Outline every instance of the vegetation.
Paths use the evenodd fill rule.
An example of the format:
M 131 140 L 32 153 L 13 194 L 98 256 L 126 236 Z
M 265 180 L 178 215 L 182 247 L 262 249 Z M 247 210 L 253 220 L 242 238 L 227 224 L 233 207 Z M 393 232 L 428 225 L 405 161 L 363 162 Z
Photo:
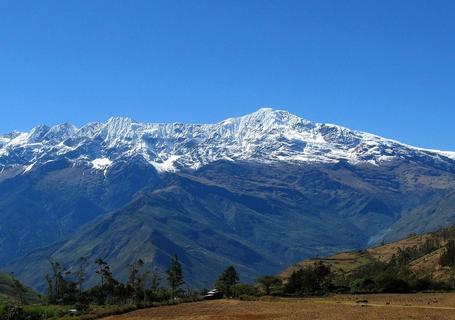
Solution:
M 44 277 L 47 285 L 46 304 L 36 305 L 28 305 L 24 295 L 28 289 L 12 276 L 11 281 L 11 290 L 13 290 L 14 301 L 0 303 L 0 319 L 11 320 L 36 320 L 58 318 L 70 315 L 76 315 L 87 314 L 84 319 L 98 318 L 104 316 L 126 312 L 142 307 L 197 300 L 198 293 L 183 292 L 180 287 L 184 282 L 183 272 L 180 262 L 175 254 L 171 259 L 169 267 L 166 271 L 169 288 L 162 287 L 160 278 L 156 269 L 150 271 L 144 269 L 144 260 L 138 259 L 129 265 L 129 271 L 128 280 L 124 283 L 116 279 L 112 273 L 109 263 L 101 258 L 95 261 L 96 269 L 95 273 L 99 276 L 99 284 L 87 289 L 84 286 L 88 264 L 86 258 L 80 258 L 78 268 L 73 272 L 64 269 L 60 263 L 51 259 L 49 260 L 50 270 Z
M 181 265 L 176 254 L 172 258 L 170 267 L 166 270 L 167 275 L 167 279 L 171 290 L 171 298 L 175 298 L 179 291 L 180 286 L 184 284 L 182 269 Z
M 267 275 L 265 276 L 259 277 L 256 281 L 259 287 L 262 291 L 261 293 L 265 295 L 269 295 L 274 294 L 276 295 L 282 292 L 282 279 L 276 276 Z
M 440 260 L 440 264 L 443 266 L 455 267 L 455 241 L 454 239 L 450 239 L 446 248 L 441 256 Z
M 216 281 L 215 286 L 219 291 L 223 292 L 224 296 L 227 297 L 232 297 L 233 295 L 233 288 L 239 281 L 239 277 L 236 270 L 234 266 L 229 266 L 220 276 L 218 280 Z
M 332 276 L 330 268 L 322 263 L 323 262 L 319 262 L 314 265 L 302 268 L 292 273 L 286 284 L 285 288 L 285 292 L 291 294 L 309 294 L 314 295 L 323 294 L 330 291 L 332 287 L 332 283 L 331 280 Z
M 240 283 L 240 277 L 234 265 L 228 266 L 219 276 L 213 286 L 227 298 L 235 298 L 243 300 L 256 300 L 261 296 L 318 296 L 334 293 L 368 294 L 373 293 L 400 293 L 453 290 L 455 283 L 452 278 L 436 279 L 428 270 L 423 272 L 415 266 L 420 266 L 421 262 L 437 264 L 438 274 L 455 274 L 455 228 L 447 228 L 432 234 L 418 236 L 366 250 L 341 254 L 323 259 L 308 260 L 294 269 L 285 276 L 264 275 L 256 279 L 255 283 L 251 284 Z M 112 314 L 117 314 L 148 306 L 171 304 L 198 299 L 202 296 L 197 292 L 181 289 L 185 283 L 183 269 L 177 255 L 173 255 L 165 272 L 167 282 L 165 287 L 161 286 L 162 280 L 157 268 L 147 269 L 143 260 L 137 259 L 128 265 L 128 276 L 125 282 L 117 280 L 113 274 L 109 263 L 102 259 L 97 259 L 92 267 L 98 279 L 96 286 L 88 287 L 85 283 L 89 267 L 87 259 L 80 258 L 77 265 L 68 270 L 55 260 L 49 259 L 49 271 L 44 277 L 47 285 L 46 304 L 29 305 L 31 292 L 12 275 L 8 276 L 6 281 L 10 299 L 7 303 L 0 302 L 0 319 L 13 320 L 36 320 L 57 318 L 72 315 L 84 315 L 85 320 L 93 319 Z M 5 282 L 0 273 L 0 287 Z
M 455 227 L 450 227 L 428 234 L 413 236 L 395 243 L 385 244 L 378 247 L 356 252 L 342 253 L 323 259 L 307 260 L 297 267 L 292 268 L 284 277 L 286 284 L 284 293 L 302 295 L 318 295 L 333 292 L 368 293 L 405 293 L 412 292 L 453 290 L 455 286 L 454 276 L 455 272 Z
M 3 273 L 0 272 L 0 313 L 1 311 L 2 301 L 8 301 L 14 303 L 33 303 L 40 302 L 40 297 L 38 293 L 31 289 L 26 287 L 17 279 L 13 273 L 9 274 Z

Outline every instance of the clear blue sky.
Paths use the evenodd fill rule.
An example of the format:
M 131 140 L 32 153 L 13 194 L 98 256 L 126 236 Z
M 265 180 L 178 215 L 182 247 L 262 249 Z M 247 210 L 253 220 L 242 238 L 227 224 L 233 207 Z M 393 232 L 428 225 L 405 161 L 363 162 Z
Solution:
M 335 123 L 397 139 L 418 146 L 455 150 L 455 1 L 377 0 L 292 1 L 214 0 L 166 0 L 102 1 L 96 0 L 34 1 L 6 0 L 0 3 L 0 132 L 29 129 L 35 125 L 69 122 L 79 125 L 91 121 L 103 121 L 112 115 L 129 116 L 139 121 L 208 123 L 251 112 L 262 106 L 282 108 L 313 121 Z

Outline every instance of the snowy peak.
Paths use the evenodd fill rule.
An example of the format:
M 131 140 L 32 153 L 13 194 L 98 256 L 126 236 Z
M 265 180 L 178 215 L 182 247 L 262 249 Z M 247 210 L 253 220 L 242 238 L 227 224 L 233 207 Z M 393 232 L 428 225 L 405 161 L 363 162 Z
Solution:
M 0 137 L 0 169 L 21 166 L 28 171 L 44 163 L 64 158 L 78 165 L 85 165 L 95 170 L 102 170 L 105 174 L 114 163 L 141 158 L 160 171 L 177 171 L 185 168 L 196 169 L 217 160 L 240 161 L 250 161 L 270 163 L 282 161 L 296 163 L 316 162 L 335 163 L 343 160 L 353 164 L 366 163 L 378 165 L 399 159 L 423 159 L 445 163 L 455 163 L 455 153 L 420 149 L 374 135 L 353 130 L 335 125 L 310 122 L 286 111 L 269 108 L 262 108 L 255 112 L 239 117 L 227 119 L 215 124 L 151 123 L 139 123 L 130 118 L 116 117 L 109 118 L 106 123 L 90 123 L 80 128 L 67 123 L 50 127 L 42 125 L 34 128 L 29 132 L 14 132 Z

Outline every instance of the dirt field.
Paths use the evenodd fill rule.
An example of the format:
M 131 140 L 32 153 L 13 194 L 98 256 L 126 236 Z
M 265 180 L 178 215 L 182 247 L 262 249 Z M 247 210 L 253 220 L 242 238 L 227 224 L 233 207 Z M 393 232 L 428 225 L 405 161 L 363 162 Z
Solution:
M 364 319 L 372 320 L 415 319 L 436 320 L 455 319 L 455 294 L 400 294 L 392 295 L 388 294 L 368 295 L 340 295 L 328 298 L 286 299 L 273 299 L 257 301 L 219 300 L 193 303 L 139 310 L 128 314 L 106 318 L 105 320 L 143 320 L 147 319 L 174 320 L 221 320 L 294 319 L 298 320 L 311 319 L 359 320 Z

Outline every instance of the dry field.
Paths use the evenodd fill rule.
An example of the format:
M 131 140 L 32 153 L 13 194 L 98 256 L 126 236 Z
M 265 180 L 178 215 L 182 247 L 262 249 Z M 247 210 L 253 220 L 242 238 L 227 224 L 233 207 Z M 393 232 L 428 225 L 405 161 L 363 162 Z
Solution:
M 221 320 L 294 319 L 298 320 L 311 319 L 358 320 L 362 319 L 373 320 L 415 319 L 438 320 L 455 319 L 455 294 L 449 294 L 398 294 L 394 295 L 388 294 L 366 295 L 339 295 L 327 298 L 287 299 L 277 299 L 254 301 L 220 300 L 183 304 L 175 306 L 160 307 L 141 310 L 118 316 L 112 316 L 104 320 L 144 320 L 148 319 L 171 320 Z

